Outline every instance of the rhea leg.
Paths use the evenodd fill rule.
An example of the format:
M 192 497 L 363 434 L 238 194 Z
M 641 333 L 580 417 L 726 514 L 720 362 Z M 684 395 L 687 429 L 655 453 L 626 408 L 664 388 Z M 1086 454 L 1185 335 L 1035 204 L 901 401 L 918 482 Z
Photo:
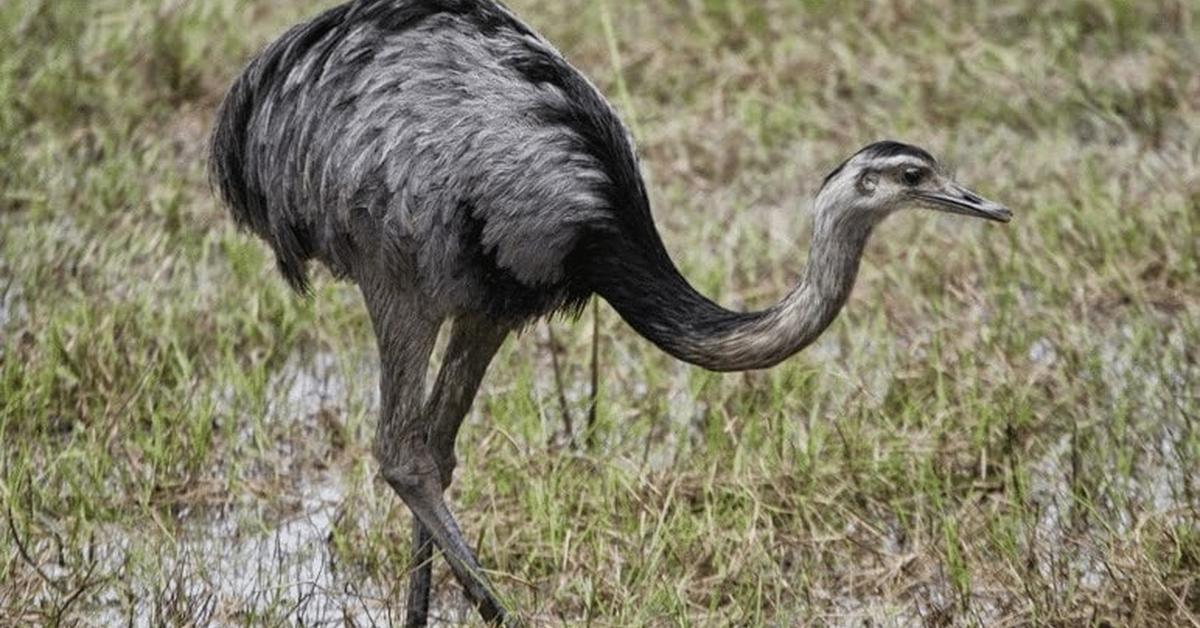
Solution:
M 431 395 L 425 405 L 425 415 L 432 418 L 425 440 L 432 449 L 439 467 L 443 490 L 450 485 L 455 466 L 454 443 L 463 420 L 470 408 L 488 366 L 509 331 L 477 317 L 461 317 L 455 320 L 443 362 Z M 414 570 L 411 575 L 405 625 L 410 628 L 418 628 L 427 625 L 431 581 L 433 540 L 429 532 L 419 520 L 414 519 L 413 532 L 413 558 Z
M 363 286 L 363 293 L 374 324 L 380 353 L 382 410 L 375 441 L 375 453 L 380 465 L 382 475 L 443 551 L 455 575 L 479 610 L 484 619 L 490 622 L 502 622 L 507 615 L 493 593 L 491 585 L 445 504 L 442 496 L 443 484 L 440 460 L 427 440 L 430 425 L 423 401 L 424 375 L 441 320 L 424 315 L 415 296 L 377 285 Z
M 509 333 L 509 329 L 479 317 L 460 317 L 454 321 L 444 360 L 427 405 L 433 419 L 429 426 L 427 441 L 438 458 L 444 487 L 449 487 L 457 463 L 454 453 L 455 443 L 460 427 L 474 400 L 491 361 Z
M 430 533 L 414 514 L 412 529 L 412 570 L 409 576 L 409 587 L 406 605 L 405 628 L 424 628 L 428 623 L 432 575 L 433 539 Z
M 464 588 L 468 597 L 476 606 L 485 621 L 499 624 L 506 620 L 507 614 L 493 592 L 491 584 L 467 543 L 453 516 L 445 505 L 434 459 L 427 446 L 412 442 L 401 448 L 400 461 L 386 463 L 383 472 L 385 478 L 414 514 L 414 518 L 428 531 L 433 540 L 442 550 L 456 578 Z

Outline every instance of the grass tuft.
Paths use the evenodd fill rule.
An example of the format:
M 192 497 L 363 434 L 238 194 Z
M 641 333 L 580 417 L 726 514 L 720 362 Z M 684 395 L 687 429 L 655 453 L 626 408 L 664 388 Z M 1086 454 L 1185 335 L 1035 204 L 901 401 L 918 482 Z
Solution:
M 925 215 L 896 217 L 874 239 L 849 308 L 816 346 L 773 371 L 719 376 L 677 364 L 603 310 L 601 407 L 588 449 L 582 419 L 564 436 L 563 415 L 588 415 L 593 321 L 553 321 L 503 348 L 462 436 L 453 503 L 505 596 L 536 625 L 1194 625 L 1200 622 L 1200 89 L 1197 4 L 1183 0 L 912 4 L 713 0 L 637 3 L 513 0 L 512 7 L 556 43 L 633 120 L 664 239 L 687 275 L 710 296 L 738 308 L 763 307 L 788 289 L 806 254 L 806 206 L 825 173 L 861 144 L 888 136 L 925 145 L 956 168 L 959 178 L 1017 209 L 1017 219 L 1005 228 Z M 0 4 L 0 439 L 0 624 L 399 623 L 409 562 L 408 513 L 377 476 L 369 449 L 378 402 L 373 337 L 355 290 L 322 274 L 310 300 L 290 294 L 261 243 L 236 231 L 209 191 L 203 160 L 208 127 L 223 90 L 252 53 L 297 20 L 331 2 L 32 1 Z M 475 620 L 440 564 L 435 614 L 449 624 Z

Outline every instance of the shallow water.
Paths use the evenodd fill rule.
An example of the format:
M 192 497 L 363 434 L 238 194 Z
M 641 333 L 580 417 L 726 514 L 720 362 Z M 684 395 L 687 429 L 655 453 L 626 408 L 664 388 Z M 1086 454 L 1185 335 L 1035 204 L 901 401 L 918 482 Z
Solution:
M 342 565 L 330 543 L 332 531 L 345 514 L 344 505 L 348 498 L 344 467 L 319 465 L 299 468 L 295 478 L 262 483 L 275 493 L 257 499 L 253 496 L 215 507 L 183 508 L 177 515 L 165 542 L 145 544 L 148 536 L 143 530 L 109 529 L 105 547 L 109 569 L 123 574 L 138 601 L 131 604 L 112 595 L 93 616 L 96 625 L 154 626 L 163 622 L 163 606 L 184 599 L 193 616 L 216 625 L 241 624 L 257 616 L 285 619 L 288 623 L 313 626 L 402 624 L 403 599 L 389 599 L 389 585 L 363 577 L 354 566 Z M 367 365 L 348 366 L 328 352 L 293 359 L 268 385 L 269 406 L 263 422 L 286 422 L 286 429 L 317 434 L 320 413 L 344 407 L 350 396 L 367 398 L 355 403 L 377 404 L 377 388 Z M 475 616 L 459 595 L 446 595 L 438 591 L 433 602 L 431 625 L 441 626 L 461 625 Z M 237 449 L 254 445 L 255 425 L 239 428 Z M 302 445 L 283 445 L 279 455 L 303 457 Z
M 387 599 L 390 586 L 354 575 L 353 570 L 340 564 L 328 541 L 348 498 L 344 469 L 336 466 L 304 469 L 286 488 L 287 513 L 269 511 L 254 501 L 180 513 L 172 541 L 151 563 L 158 578 L 167 577 L 166 590 L 177 587 L 183 596 L 204 600 L 215 623 L 240 621 L 256 612 L 285 609 L 288 622 L 310 625 L 386 625 L 402 621 L 403 599 Z M 1059 577 L 1064 566 L 1080 586 L 1099 590 L 1110 576 L 1105 572 L 1103 548 L 1081 546 L 1072 532 L 1071 439 L 1067 434 L 1029 464 L 1030 498 L 1039 506 L 1028 547 L 1044 578 Z M 373 364 L 349 365 L 328 352 L 295 357 L 268 385 L 268 410 L 262 420 L 317 434 L 319 413 L 356 406 L 372 416 L 379 402 Z M 954 605 L 956 592 L 944 576 L 933 575 L 914 596 L 921 604 L 897 605 L 897 599 L 881 593 L 827 591 L 825 600 L 838 616 L 828 618 L 837 625 L 911 625 Z M 866 395 L 865 404 L 882 397 L 890 384 L 894 355 L 877 355 L 887 347 L 861 338 L 838 339 L 832 336 L 814 346 L 846 395 Z M 1124 493 L 1137 496 L 1141 514 L 1172 518 L 1180 503 L 1178 484 L 1187 471 L 1172 454 L 1177 443 L 1166 429 L 1128 477 L 1111 479 Z M 670 374 L 672 397 L 660 420 L 691 429 L 666 429 L 641 463 L 643 470 L 672 467 L 676 451 L 687 445 L 672 440 L 702 438 L 696 418 L 706 413 L 702 402 L 690 397 L 686 367 Z M 1114 386 L 1156 386 L 1189 381 L 1185 373 L 1163 377 L 1128 359 L 1128 334 L 1119 330 L 1100 353 L 1105 377 L 1127 381 Z M 434 597 L 434 625 L 462 625 L 476 617 L 457 592 L 437 591 Z M 888 524 L 883 537 L 874 539 L 882 556 L 897 570 L 915 555 L 902 529 Z M 1032 344 L 1028 358 L 1038 368 L 1053 368 L 1060 357 L 1054 343 L 1043 337 Z M 556 385 L 547 364 L 538 366 L 536 388 L 547 406 L 558 410 Z M 1005 614 L 983 588 L 972 600 L 972 610 L 980 621 Z M 109 619 L 140 626 L 154 624 L 155 610 L 148 602 L 133 607 L 133 618 L 110 615 Z M 587 383 L 575 380 L 565 392 L 573 409 L 586 406 Z M 845 363 L 848 355 L 872 354 L 857 363 L 874 365 L 870 372 L 852 371 Z M 137 537 L 138 531 L 120 531 L 111 547 L 128 548 Z M 148 596 L 164 590 L 163 582 L 145 581 L 132 587 Z M 1118 535 L 1134 529 L 1137 520 L 1117 518 Z M 249 426 L 238 437 L 250 441 L 255 437 Z M 294 455 L 293 444 L 285 444 L 280 456 Z M 387 523 L 407 529 L 407 521 Z
M 0 330 L 10 325 L 16 325 L 27 318 L 27 308 L 22 298 L 21 290 L 14 280 L 8 279 L 0 276 Z

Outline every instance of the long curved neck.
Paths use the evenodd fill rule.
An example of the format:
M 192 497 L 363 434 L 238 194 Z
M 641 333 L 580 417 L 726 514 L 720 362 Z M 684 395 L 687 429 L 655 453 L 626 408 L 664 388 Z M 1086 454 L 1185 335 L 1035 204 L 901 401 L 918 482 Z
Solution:
M 873 226 L 842 219 L 850 213 L 817 211 L 808 262 L 800 282 L 782 301 L 760 312 L 740 313 L 724 309 L 696 291 L 679 272 L 666 253 L 656 233 L 651 237 L 616 239 L 592 279 L 597 293 L 606 299 L 635 330 L 674 357 L 714 371 L 740 371 L 771 367 L 811 344 L 837 316 L 851 293 L 864 249 Z

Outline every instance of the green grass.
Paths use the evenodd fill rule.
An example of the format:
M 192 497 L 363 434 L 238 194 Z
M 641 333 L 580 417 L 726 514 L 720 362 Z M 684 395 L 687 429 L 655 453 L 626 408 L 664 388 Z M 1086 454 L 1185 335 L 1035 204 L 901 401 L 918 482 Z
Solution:
M 786 290 L 805 259 L 807 207 L 824 173 L 862 143 L 887 136 L 922 144 L 956 167 L 960 179 L 1018 212 L 1008 227 L 916 214 L 894 218 L 875 236 L 848 309 L 817 345 L 770 372 L 715 376 L 661 355 L 601 307 L 601 396 L 594 448 L 581 451 L 591 355 L 591 320 L 553 322 L 561 370 L 556 380 L 545 325 L 505 345 L 463 434 L 452 502 L 505 597 L 535 625 L 1197 625 L 1200 621 L 1200 80 L 1200 8 L 1190 1 L 892 2 L 514 0 L 510 3 L 602 87 L 635 124 L 662 233 L 685 273 L 708 294 L 732 307 L 763 307 Z M 369 452 L 377 402 L 373 340 L 358 293 L 321 272 L 311 300 L 289 294 L 262 244 L 234 230 L 204 176 L 205 135 L 223 90 L 259 46 L 328 2 L 31 1 L 0 4 L 0 498 L 0 624 L 380 623 L 402 619 L 409 515 L 378 476 Z M 437 615 L 473 622 L 445 569 L 437 569 Z M 563 400 L 575 423 L 574 440 L 563 434 Z

